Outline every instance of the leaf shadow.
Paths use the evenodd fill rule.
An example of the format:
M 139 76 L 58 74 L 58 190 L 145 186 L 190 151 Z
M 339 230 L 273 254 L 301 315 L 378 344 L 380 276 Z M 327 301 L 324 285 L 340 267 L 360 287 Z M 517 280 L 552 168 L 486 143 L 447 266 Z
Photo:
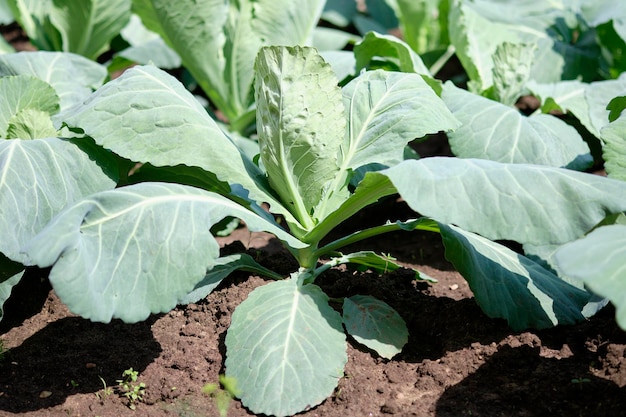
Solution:
M 102 378 L 109 387 L 114 385 L 125 370 L 131 367 L 140 373 L 161 353 L 161 346 L 153 337 L 151 326 L 158 317 L 153 315 L 147 321 L 135 324 L 126 324 L 116 320 L 108 324 L 91 322 L 85 319 L 75 317 L 63 318 L 51 323 L 27 339 L 20 345 L 9 350 L 0 364 L 0 410 L 15 413 L 39 410 L 63 403 L 68 396 L 80 393 L 95 393 L 103 389 Z M 40 394 L 45 391 L 52 393 L 46 398 L 40 398 Z
M 447 388 L 442 394 L 436 404 L 435 416 L 440 417 L 459 416 L 459 410 L 464 410 L 464 415 L 481 416 L 569 416 L 578 415 L 611 416 L 623 415 L 623 411 L 626 407 L 626 387 L 620 387 L 612 381 L 595 376 L 589 369 L 595 355 L 585 352 L 589 357 L 589 362 L 576 357 L 580 352 L 569 358 L 547 358 L 540 355 L 540 348 L 524 345 L 519 347 L 503 346 L 494 354 L 475 372 L 458 383 Z

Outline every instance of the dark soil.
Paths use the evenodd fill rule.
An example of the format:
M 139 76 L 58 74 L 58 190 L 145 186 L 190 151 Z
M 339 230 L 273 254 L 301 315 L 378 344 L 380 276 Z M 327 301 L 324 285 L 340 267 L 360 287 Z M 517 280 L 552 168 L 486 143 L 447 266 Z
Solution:
M 608 308 L 584 324 L 541 331 L 512 332 L 502 320 L 488 319 L 475 304 L 466 282 L 446 263 L 438 235 L 405 232 L 362 243 L 363 247 L 393 253 L 401 263 L 414 266 L 440 281 L 436 284 L 415 281 L 409 268 L 385 275 L 332 270 L 317 281 L 332 298 L 360 293 L 373 295 L 389 303 L 402 315 L 410 330 L 410 339 L 403 351 L 392 360 L 384 360 L 350 340 L 345 376 L 330 399 L 301 415 L 309 417 L 380 416 L 614 416 L 626 415 L 626 334 L 615 325 L 613 309 Z M 0 415 L 29 416 L 218 416 L 213 400 L 201 392 L 204 384 L 217 382 L 224 369 L 224 338 L 233 310 L 253 288 L 267 283 L 261 277 L 236 274 L 199 304 L 180 306 L 167 314 L 155 315 L 144 323 L 126 324 L 116 321 L 109 324 L 93 323 L 71 314 L 50 289 L 44 271 L 32 270 L 7 303 L 6 316 L 0 328 L 6 352 L 0 366 Z M 295 264 L 270 236 L 241 229 L 222 241 L 227 252 L 246 246 L 265 264 L 288 274 Z M 139 372 L 138 381 L 146 384 L 143 400 L 131 412 L 115 381 L 130 367 Z M 379 220 L 381 212 L 405 215 L 407 210 L 402 203 L 391 200 L 357 218 L 362 225 Z M 236 401 L 232 403 L 228 415 L 233 417 L 253 415 Z M 113 390 L 107 396 L 103 383 Z

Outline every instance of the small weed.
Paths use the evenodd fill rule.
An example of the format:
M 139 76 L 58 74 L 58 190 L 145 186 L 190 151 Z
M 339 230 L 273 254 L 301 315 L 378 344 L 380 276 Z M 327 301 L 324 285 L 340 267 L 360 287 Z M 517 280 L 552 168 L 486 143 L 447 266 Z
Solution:
M 131 410 L 135 410 L 137 401 L 143 401 L 143 396 L 146 388 L 145 383 L 141 382 L 137 383 L 138 375 L 138 371 L 134 371 L 132 367 L 123 372 L 123 377 L 121 380 L 117 380 L 119 387 L 120 393 L 126 397 L 129 401 L 128 405 Z
M 583 378 L 579 377 L 577 378 L 573 378 L 571 381 L 572 384 L 578 384 L 578 385 L 581 391 L 583 389 L 583 385 L 587 383 L 589 383 L 592 381 L 588 378 Z
M 111 395 L 113 394 L 113 390 L 112 388 L 107 386 L 106 382 L 100 375 L 99 377 L 103 385 L 103 389 L 100 391 L 95 393 L 96 397 L 103 401 Z
M 212 398 L 219 413 L 220 417 L 226 417 L 231 400 L 241 394 L 237 387 L 237 383 L 236 379 L 232 377 L 228 377 L 224 375 L 219 375 L 219 383 L 210 383 L 205 385 L 201 390 Z

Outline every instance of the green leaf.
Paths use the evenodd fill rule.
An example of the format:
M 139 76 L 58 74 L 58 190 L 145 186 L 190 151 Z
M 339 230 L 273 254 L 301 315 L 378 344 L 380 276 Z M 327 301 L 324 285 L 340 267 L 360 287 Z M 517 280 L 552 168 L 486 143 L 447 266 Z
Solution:
M 238 123 L 238 119 L 246 114 L 253 103 L 254 62 L 258 51 L 262 45 L 301 45 L 307 43 L 322 11 L 323 1 L 285 0 L 235 1 L 211 0 L 188 0 L 173 2 L 166 0 L 152 0 L 153 10 L 146 6 L 136 10 L 139 15 L 148 19 L 149 23 L 144 22 L 148 28 L 162 35 L 164 39 L 180 56 L 184 65 L 218 108 L 222 110 L 231 123 Z M 240 130 L 247 126 L 238 126 L 234 130 Z
M 76 146 L 67 140 L 55 138 L 47 138 L 27 141 L 9 140 L 0 140 L 0 233 L 3 237 L 0 241 L 0 251 L 13 260 L 24 264 L 31 265 L 27 257 L 21 252 L 22 246 L 38 233 L 50 220 L 55 215 L 70 203 L 95 192 L 115 187 L 115 182 L 103 173 L 103 169 Z
M 576 81 L 570 81 L 547 85 L 530 82 L 527 86 L 535 95 L 539 96 L 544 104 L 549 101 L 556 103 L 562 111 L 569 111 L 580 120 L 583 125 L 596 137 L 601 138 L 600 130 L 609 123 L 610 110 L 606 108 L 614 97 L 626 92 L 626 74 L 622 74 L 618 79 L 599 81 L 587 84 Z
M 516 109 L 458 88 L 450 83 L 445 83 L 442 97 L 456 118 L 463 123 L 460 128 L 448 134 L 452 151 L 457 157 L 487 159 L 507 163 L 528 163 L 558 167 L 567 167 L 581 170 L 586 168 L 593 162 L 588 146 L 575 129 L 555 117 L 541 114 L 534 116 L 526 117 Z
M 348 113 L 348 132 L 341 148 L 341 163 L 343 168 L 354 170 L 365 165 L 375 163 L 388 166 L 394 165 L 404 160 L 404 145 L 414 139 L 440 131 L 450 131 L 459 126 L 458 121 L 454 118 L 445 105 L 419 74 L 388 72 L 378 70 L 364 73 L 344 87 L 343 92 L 344 104 Z
M 149 30 L 142 24 L 141 20 L 137 15 L 132 14 L 129 22 L 121 31 L 121 35 L 131 46 L 119 52 L 116 56 L 121 57 L 133 62 L 140 64 L 151 64 L 160 68 L 171 69 L 177 68 L 181 66 L 181 60 L 177 53 L 170 48 L 158 34 Z
M 423 62 L 419 55 L 413 51 L 409 45 L 398 38 L 391 35 L 380 34 L 376 32 L 369 32 L 364 36 L 363 40 L 354 46 L 354 54 L 356 58 L 356 68 L 357 72 L 364 68 L 369 68 L 374 59 L 383 59 L 392 63 L 398 70 L 402 72 L 422 74 L 430 76 L 430 72 Z
M 407 160 L 393 167 L 377 173 L 368 173 L 366 177 L 380 175 L 389 179 L 403 198 L 414 211 L 446 224 L 453 224 L 493 240 L 504 239 L 535 245 L 560 244 L 579 238 L 609 214 L 626 211 L 626 182 L 565 169 L 523 164 L 504 164 L 485 160 L 434 157 L 417 160 Z
M 457 55 L 473 83 L 472 91 L 481 92 L 493 85 L 492 70 L 493 64 L 492 56 L 498 46 L 504 42 L 537 44 L 530 78 L 543 83 L 555 82 L 565 79 L 574 79 L 581 75 L 584 81 L 589 81 L 596 77 L 598 67 L 597 62 L 600 57 L 600 49 L 595 41 L 595 33 L 585 28 L 577 18 L 577 11 L 564 5 L 551 2 L 495 2 L 491 0 L 456 0 L 450 8 L 449 26 L 451 43 L 456 47 Z
M 361 38 L 348 32 L 341 30 L 319 26 L 314 29 L 313 36 L 312 46 L 321 51 L 342 51 L 347 45 L 357 43 Z
M 528 259 L 497 243 L 488 240 L 478 235 L 467 232 L 457 227 L 439 223 L 446 252 L 446 257 L 464 277 L 468 282 L 477 302 L 485 313 L 492 318 L 505 318 L 512 329 L 519 331 L 528 328 L 542 329 L 562 324 L 572 324 L 585 319 L 581 312 L 593 295 L 560 280 L 557 276 Z
M 210 227 L 228 216 L 242 218 L 250 230 L 272 232 L 287 245 L 297 249 L 306 246 L 283 231 L 264 211 L 257 214 L 217 194 L 184 185 L 161 183 L 142 183 L 94 194 L 69 206 L 46 226 L 44 230 L 28 243 L 25 250 L 33 261 L 41 267 L 53 265 L 49 278 L 58 295 L 72 311 L 94 321 L 108 322 L 114 317 L 129 322 L 143 321 L 151 313 L 164 312 L 173 309 L 177 302 L 187 295 L 215 264 L 219 256 L 219 245 L 209 231 Z
M 14 18 L 12 13 L 7 2 L 7 0 L 4 0 L 0 1 L 0 24 L 4 25 L 8 25 L 14 21 Z
M 9 0 L 12 4 L 14 14 L 28 35 L 30 39 L 39 49 L 56 51 L 73 52 L 94 60 L 101 54 L 109 49 L 109 43 L 127 23 L 130 17 L 131 0 Z
M 336 192 L 328 195 L 318 211 L 319 220 L 334 214 L 347 197 L 341 195 L 337 190 L 345 190 L 346 184 L 345 177 L 360 168 L 367 170 L 395 165 L 404 159 L 404 148 L 407 143 L 426 134 L 454 129 L 458 124 L 445 105 L 419 74 L 387 72 L 379 70 L 365 72 L 343 88 L 343 97 L 348 119 L 348 128 L 339 152 L 340 173 L 327 188 Z
M 408 330 L 402 317 L 388 304 L 370 296 L 356 295 L 343 300 L 343 322 L 348 333 L 358 342 L 375 351 L 382 357 L 389 359 L 401 352 L 402 348 L 408 341 Z
M 12 289 L 21 279 L 25 271 L 25 267 L 20 263 L 13 261 L 0 252 L 0 320 L 4 317 L 3 306 L 7 299 L 10 297 Z
M 53 87 L 60 100 L 60 107 L 62 111 L 81 103 L 97 88 L 101 86 L 107 76 L 107 71 L 105 67 L 82 56 L 69 53 L 39 51 L 35 52 L 24 52 L 13 54 L 0 55 L 0 76 L 15 75 L 31 75 L 45 81 Z
M 20 111 L 9 119 L 8 124 L 6 139 L 33 139 L 51 137 L 57 136 L 57 130 L 55 129 L 48 113 L 37 109 L 25 108 Z
M 0 78 L 0 95 L 3 99 L 0 103 L 0 138 L 7 138 L 7 131 L 9 128 L 9 124 L 18 113 L 25 109 L 32 109 L 41 111 L 39 116 L 47 114 L 49 119 L 51 115 L 59 112 L 59 99 L 54 90 L 50 85 L 43 81 L 32 76 L 26 75 L 4 77 Z
M 270 203 L 272 211 L 287 216 L 288 222 L 294 219 L 266 189 L 264 174 L 241 153 L 189 91 L 173 77 L 155 67 L 149 66 L 137 66 L 124 72 L 122 76 L 106 84 L 95 92 L 82 106 L 65 115 L 65 122 L 71 127 L 80 128 L 99 145 L 135 162 L 149 163 L 158 167 L 184 165 L 201 168 L 216 175 L 219 180 L 229 184 L 239 184 L 250 192 L 250 197 L 256 201 Z
M 603 157 L 605 161 L 605 168 L 609 177 L 620 180 L 626 181 L 626 113 L 617 119 L 609 124 L 600 131 L 601 137 L 605 144 L 603 148 Z
M 359 266 L 359 270 L 365 270 L 370 269 L 381 274 L 385 274 L 403 268 L 403 266 L 395 262 L 397 260 L 390 255 L 381 254 L 381 255 L 371 251 L 360 251 L 358 252 L 350 253 L 333 258 L 332 262 L 337 265 L 346 264 L 357 266 Z
M 607 110 L 611 111 L 610 112 L 609 117 L 609 122 L 612 122 L 616 120 L 626 108 L 626 96 L 619 96 L 612 99 L 607 106 Z
M 505 42 L 496 47 L 493 57 L 493 85 L 496 99 L 503 104 L 513 106 L 521 95 L 522 91 L 530 76 L 533 55 L 536 48 L 536 44 L 516 44 Z
M 282 277 L 264 267 L 259 264 L 250 256 L 246 254 L 235 254 L 229 256 L 218 258 L 214 266 L 200 282 L 196 284 L 193 290 L 182 299 L 178 301 L 178 304 L 184 304 L 195 303 L 204 298 L 209 294 L 228 276 L 236 270 L 242 270 L 263 275 L 277 279 L 281 279 Z
M 400 26 L 404 38 L 413 50 L 421 54 L 445 47 L 449 43 L 448 39 L 447 24 L 447 6 L 448 0 L 395 0 L 397 7 L 397 12 L 400 22 Z
M 312 228 L 317 214 L 313 211 L 323 197 L 324 185 L 334 179 L 338 173 L 337 156 L 345 130 L 345 119 L 341 93 L 332 69 L 313 48 L 264 47 L 259 53 L 256 65 L 257 75 L 256 87 L 257 116 L 262 160 L 272 186 L 280 196 L 284 206 L 288 207 L 306 230 Z
M 290 279 L 271 283 L 255 289 L 236 309 L 226 336 L 226 374 L 237 379 L 241 393 L 240 397 L 243 404 L 255 413 L 279 416 L 289 416 L 321 403 L 333 392 L 343 374 L 343 370 L 347 360 L 345 336 L 342 327 L 340 315 L 329 306 L 327 297 L 320 288 L 312 284 L 301 285 L 297 277 Z
M 26 33 L 33 44 L 38 50 L 58 51 L 62 51 L 62 40 L 59 32 L 49 21 L 49 13 L 54 7 L 53 0 L 6 0 L 15 19 Z
M 590 290 L 602 296 L 609 298 L 616 308 L 616 318 L 619 326 L 626 331 L 626 270 L 625 266 L 626 252 L 626 225 L 619 224 L 601 227 L 593 231 L 583 238 L 565 245 L 556 253 L 555 259 L 560 268 L 570 275 L 582 280 Z
M 5 54 L 14 53 L 15 49 L 3 38 L 5 37 L 0 37 L 0 55 Z

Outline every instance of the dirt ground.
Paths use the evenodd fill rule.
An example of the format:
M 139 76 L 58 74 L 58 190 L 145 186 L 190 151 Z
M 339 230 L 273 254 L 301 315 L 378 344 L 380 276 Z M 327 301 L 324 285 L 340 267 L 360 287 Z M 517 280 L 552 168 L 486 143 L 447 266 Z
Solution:
M 460 416 L 626 416 L 626 334 L 615 325 L 613 308 L 608 308 L 586 323 L 540 331 L 511 332 L 503 320 L 488 319 L 476 305 L 466 283 L 443 258 L 443 248 L 437 234 L 400 232 L 355 246 L 392 253 L 406 266 L 414 266 L 440 281 L 435 284 L 415 281 L 409 268 L 388 275 L 332 270 L 317 280 L 331 298 L 370 293 L 392 305 L 402 316 L 410 329 L 410 340 L 401 353 L 391 360 L 382 359 L 350 339 L 345 376 L 332 396 L 320 405 L 301 414 L 306 417 L 385 416 L 455 417 Z M 7 304 L 5 320 L 0 324 L 0 336 L 7 350 L 0 366 L 0 416 L 18 415 L 28 417 L 51 416 L 219 416 L 212 399 L 201 391 L 204 384 L 217 382 L 224 369 L 224 340 L 233 310 L 252 289 L 265 283 L 261 277 L 236 274 L 200 303 L 184 306 L 134 325 L 115 321 L 110 324 L 93 323 L 71 314 L 50 288 L 43 271 L 31 270 Z M 266 265 L 286 274 L 296 266 L 271 236 L 240 229 L 222 242 L 228 252 L 247 248 Z M 118 392 L 116 381 L 130 367 L 139 372 L 138 382 L 146 383 L 145 394 L 134 412 L 128 408 L 128 400 Z M 359 226 L 377 222 L 382 213 L 409 214 L 402 202 L 388 201 L 358 218 Z M 227 415 L 233 417 L 254 415 L 234 400 Z

